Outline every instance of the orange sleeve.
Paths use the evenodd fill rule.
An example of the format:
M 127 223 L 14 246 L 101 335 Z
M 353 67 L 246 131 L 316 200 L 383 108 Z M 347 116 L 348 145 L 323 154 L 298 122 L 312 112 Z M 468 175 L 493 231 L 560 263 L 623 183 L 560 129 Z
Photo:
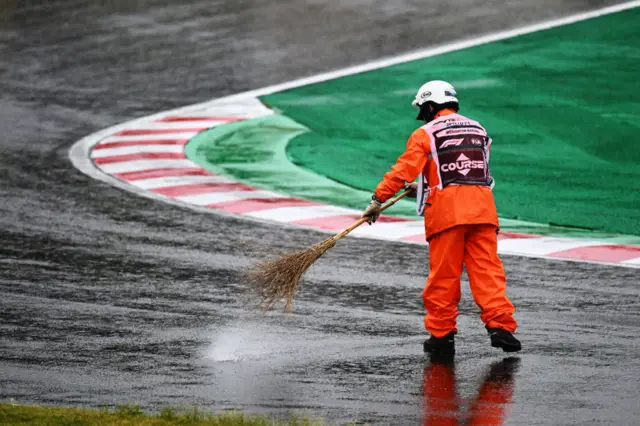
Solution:
M 383 179 L 378 185 L 375 192 L 376 197 L 382 202 L 386 201 L 399 191 L 404 186 L 405 182 L 413 182 L 423 170 L 426 164 L 430 150 L 430 138 L 428 134 L 424 129 L 420 128 L 415 131 L 409 138 L 405 151 L 397 160 L 391 170 L 384 175 Z

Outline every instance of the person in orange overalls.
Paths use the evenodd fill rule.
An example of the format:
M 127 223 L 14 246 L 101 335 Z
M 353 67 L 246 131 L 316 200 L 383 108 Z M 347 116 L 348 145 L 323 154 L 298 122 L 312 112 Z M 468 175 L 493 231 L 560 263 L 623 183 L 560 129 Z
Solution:
M 481 310 L 481 318 L 490 336 L 491 345 L 507 352 L 519 351 L 522 345 L 512 334 L 518 326 L 513 316 L 516 309 L 506 295 L 506 279 L 502 264 L 497 254 L 498 217 L 492 190 L 494 182 L 488 167 L 491 139 L 479 123 L 457 113 L 459 109 L 457 94 L 452 85 L 443 81 L 430 81 L 419 89 L 412 104 L 420 109 L 417 119 L 426 122 L 410 136 L 405 151 L 378 185 L 370 203 L 363 213 L 371 225 L 381 214 L 381 205 L 410 182 L 409 187 L 417 192 L 418 213 L 424 215 L 426 238 L 429 244 L 430 273 L 422 295 L 427 314 L 423 323 L 431 336 L 424 344 L 424 352 L 440 352 L 444 355 L 455 353 L 454 337 L 456 333 L 457 306 L 461 298 L 460 277 L 464 266 L 466 266 L 473 298 Z

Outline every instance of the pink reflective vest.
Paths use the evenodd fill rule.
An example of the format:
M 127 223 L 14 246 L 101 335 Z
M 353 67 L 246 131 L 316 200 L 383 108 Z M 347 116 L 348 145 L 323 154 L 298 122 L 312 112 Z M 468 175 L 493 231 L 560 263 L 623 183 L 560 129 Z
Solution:
M 417 213 L 423 216 L 425 204 L 432 190 L 441 190 L 450 185 L 475 185 L 493 188 L 494 182 L 489 169 L 489 152 L 491 141 L 486 131 L 478 122 L 458 114 L 448 114 L 440 117 L 422 127 L 430 137 L 430 149 L 429 160 L 434 160 L 437 170 L 438 182 L 429 183 L 423 173 L 420 176 L 418 182 Z

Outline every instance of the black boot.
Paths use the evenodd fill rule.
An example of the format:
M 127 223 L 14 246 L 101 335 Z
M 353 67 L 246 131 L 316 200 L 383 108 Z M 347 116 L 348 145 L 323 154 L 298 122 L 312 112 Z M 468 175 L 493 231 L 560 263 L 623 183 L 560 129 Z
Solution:
M 445 336 L 439 338 L 432 336 L 424 342 L 424 352 L 429 353 L 432 358 L 440 358 L 445 359 L 452 358 L 455 353 L 455 343 L 454 339 L 455 333 L 451 332 Z
M 514 337 L 512 333 L 506 330 L 497 328 L 492 328 L 486 327 L 491 340 L 491 347 L 502 348 L 504 352 L 516 352 L 521 350 L 521 344 L 519 340 Z

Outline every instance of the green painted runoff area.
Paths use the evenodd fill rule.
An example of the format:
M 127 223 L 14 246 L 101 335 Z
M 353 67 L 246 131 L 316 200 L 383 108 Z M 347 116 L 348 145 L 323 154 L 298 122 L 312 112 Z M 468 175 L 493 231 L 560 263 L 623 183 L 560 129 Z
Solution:
M 371 192 L 350 187 L 295 165 L 288 159 L 285 151 L 289 140 L 309 130 L 287 117 L 280 115 L 272 115 L 252 120 L 242 121 L 212 128 L 208 131 L 199 134 L 188 143 L 185 150 L 188 157 L 202 166 L 216 173 L 228 176 L 251 185 L 296 197 L 342 206 L 360 209 L 370 201 Z M 500 218 L 500 226 L 503 231 L 578 238 L 594 238 L 614 244 L 640 244 L 640 237 L 554 226 L 504 218 Z M 415 201 L 402 200 L 387 212 L 389 214 L 415 218 Z
M 360 191 L 370 194 L 380 179 L 403 151 L 407 137 L 421 124 L 415 120 L 416 110 L 410 105 L 417 88 L 426 81 L 437 78 L 449 81 L 458 89 L 462 113 L 480 121 L 492 137 L 491 170 L 496 180 L 495 195 L 500 216 L 543 224 L 551 224 L 640 236 L 640 30 L 640 8 L 598 18 L 429 58 L 286 91 L 262 97 L 263 102 L 303 126 L 283 138 L 290 161 L 304 169 L 307 176 L 316 174 L 315 179 L 287 182 L 291 186 L 309 186 L 308 193 L 318 181 L 340 183 L 359 191 L 357 198 L 347 199 L 354 194 L 338 190 L 332 200 L 330 185 L 322 186 L 321 196 L 306 197 L 359 208 L 366 206 Z M 409 203 L 395 212 L 410 214 Z

